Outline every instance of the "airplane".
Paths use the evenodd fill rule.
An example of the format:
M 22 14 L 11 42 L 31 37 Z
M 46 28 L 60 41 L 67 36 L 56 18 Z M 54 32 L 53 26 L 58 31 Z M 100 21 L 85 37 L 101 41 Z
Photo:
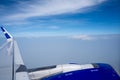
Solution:
M 111 65 L 104 63 L 97 63 L 85 64 L 81 65 L 74 63 L 67 64 L 55 65 L 51 66 L 43 67 L 28 69 L 25 65 L 24 63 L 21 55 L 20 52 L 18 45 L 16 41 L 10 33 L 3 27 L 1 27 L 1 29 L 3 32 L 7 40 L 6 42 L 10 44 L 9 48 L 8 46 L 9 52 L 9 54 L 12 54 L 12 78 L 9 80 L 120 80 L 120 76 L 117 73 L 112 67 Z

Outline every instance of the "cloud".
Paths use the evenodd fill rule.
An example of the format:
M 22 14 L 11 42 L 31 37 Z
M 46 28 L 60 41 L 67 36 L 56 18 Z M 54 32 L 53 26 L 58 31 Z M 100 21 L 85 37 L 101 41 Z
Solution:
M 14 11 L 14 10 L 13 8 L 13 12 L 12 14 L 8 14 L 8 16 L 5 16 L 5 19 L 8 20 L 25 20 L 31 18 L 40 16 L 39 17 L 45 16 L 58 15 L 62 14 L 71 13 L 82 12 L 86 10 L 84 9 L 101 3 L 105 1 L 106 0 L 34 0 L 32 1 L 25 1 L 27 2 L 18 1 L 18 2 L 15 6 L 17 10 L 18 11 Z
M 73 39 L 77 39 L 84 40 L 94 40 L 95 38 L 89 35 L 75 35 L 70 37 Z
M 83 40 L 105 40 L 116 39 L 120 39 L 120 34 L 106 34 L 102 35 L 75 35 L 68 38 L 74 39 Z

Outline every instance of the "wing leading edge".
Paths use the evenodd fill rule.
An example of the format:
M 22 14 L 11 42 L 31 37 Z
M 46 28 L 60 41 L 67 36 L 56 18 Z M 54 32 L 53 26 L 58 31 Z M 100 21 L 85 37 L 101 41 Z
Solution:
M 9 42 L 11 44 L 9 48 L 10 50 L 10 54 L 12 54 L 12 80 L 30 80 L 30 78 L 29 78 L 26 66 L 25 66 L 22 58 L 20 52 L 17 42 L 16 42 L 11 34 L 3 27 L 1 27 L 1 29 L 3 32 L 7 40 L 7 42 Z

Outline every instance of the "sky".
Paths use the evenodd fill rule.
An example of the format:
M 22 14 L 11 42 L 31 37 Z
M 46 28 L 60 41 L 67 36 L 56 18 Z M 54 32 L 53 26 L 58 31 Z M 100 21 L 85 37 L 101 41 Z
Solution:
M 120 1 L 118 0 L 0 0 L 0 15 L 1 19 L 0 20 L 0 24 L 1 26 L 5 26 L 14 36 L 25 36 L 29 37 L 50 36 L 76 36 L 90 34 L 119 34 L 120 32 L 120 20 L 119 22 L 120 16 Z
M 32 68 L 41 66 L 45 66 L 58 64 L 75 63 L 81 64 L 92 63 L 107 63 L 113 66 L 116 70 L 116 71 L 120 73 L 120 57 L 119 59 L 120 53 L 120 20 L 120 0 L 0 0 L 0 26 L 3 26 L 14 36 L 18 43 L 24 61 L 28 68 Z M 5 40 L 1 31 L 0 32 L 0 46 L 2 46 L 2 44 Z

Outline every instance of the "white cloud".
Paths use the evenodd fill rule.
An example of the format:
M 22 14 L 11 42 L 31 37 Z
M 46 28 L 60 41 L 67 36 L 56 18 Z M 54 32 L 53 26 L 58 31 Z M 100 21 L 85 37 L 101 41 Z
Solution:
M 70 37 L 73 39 L 77 39 L 84 40 L 94 40 L 95 38 L 89 35 L 75 35 Z
M 83 40 L 105 40 L 116 39 L 120 39 L 120 34 L 106 34 L 102 35 L 75 35 L 68 38 L 74 39 Z
M 56 15 L 68 13 L 73 13 L 86 11 L 84 10 L 83 9 L 99 4 L 105 1 L 106 0 L 42 0 L 44 1 L 40 0 L 33 0 L 35 1 L 27 2 L 20 2 L 19 0 L 19 4 L 16 5 L 16 6 L 18 10 L 19 11 L 13 14 L 11 14 L 7 16 L 6 17 L 7 20 L 23 20 L 34 17 L 41 16 L 47 16 Z

